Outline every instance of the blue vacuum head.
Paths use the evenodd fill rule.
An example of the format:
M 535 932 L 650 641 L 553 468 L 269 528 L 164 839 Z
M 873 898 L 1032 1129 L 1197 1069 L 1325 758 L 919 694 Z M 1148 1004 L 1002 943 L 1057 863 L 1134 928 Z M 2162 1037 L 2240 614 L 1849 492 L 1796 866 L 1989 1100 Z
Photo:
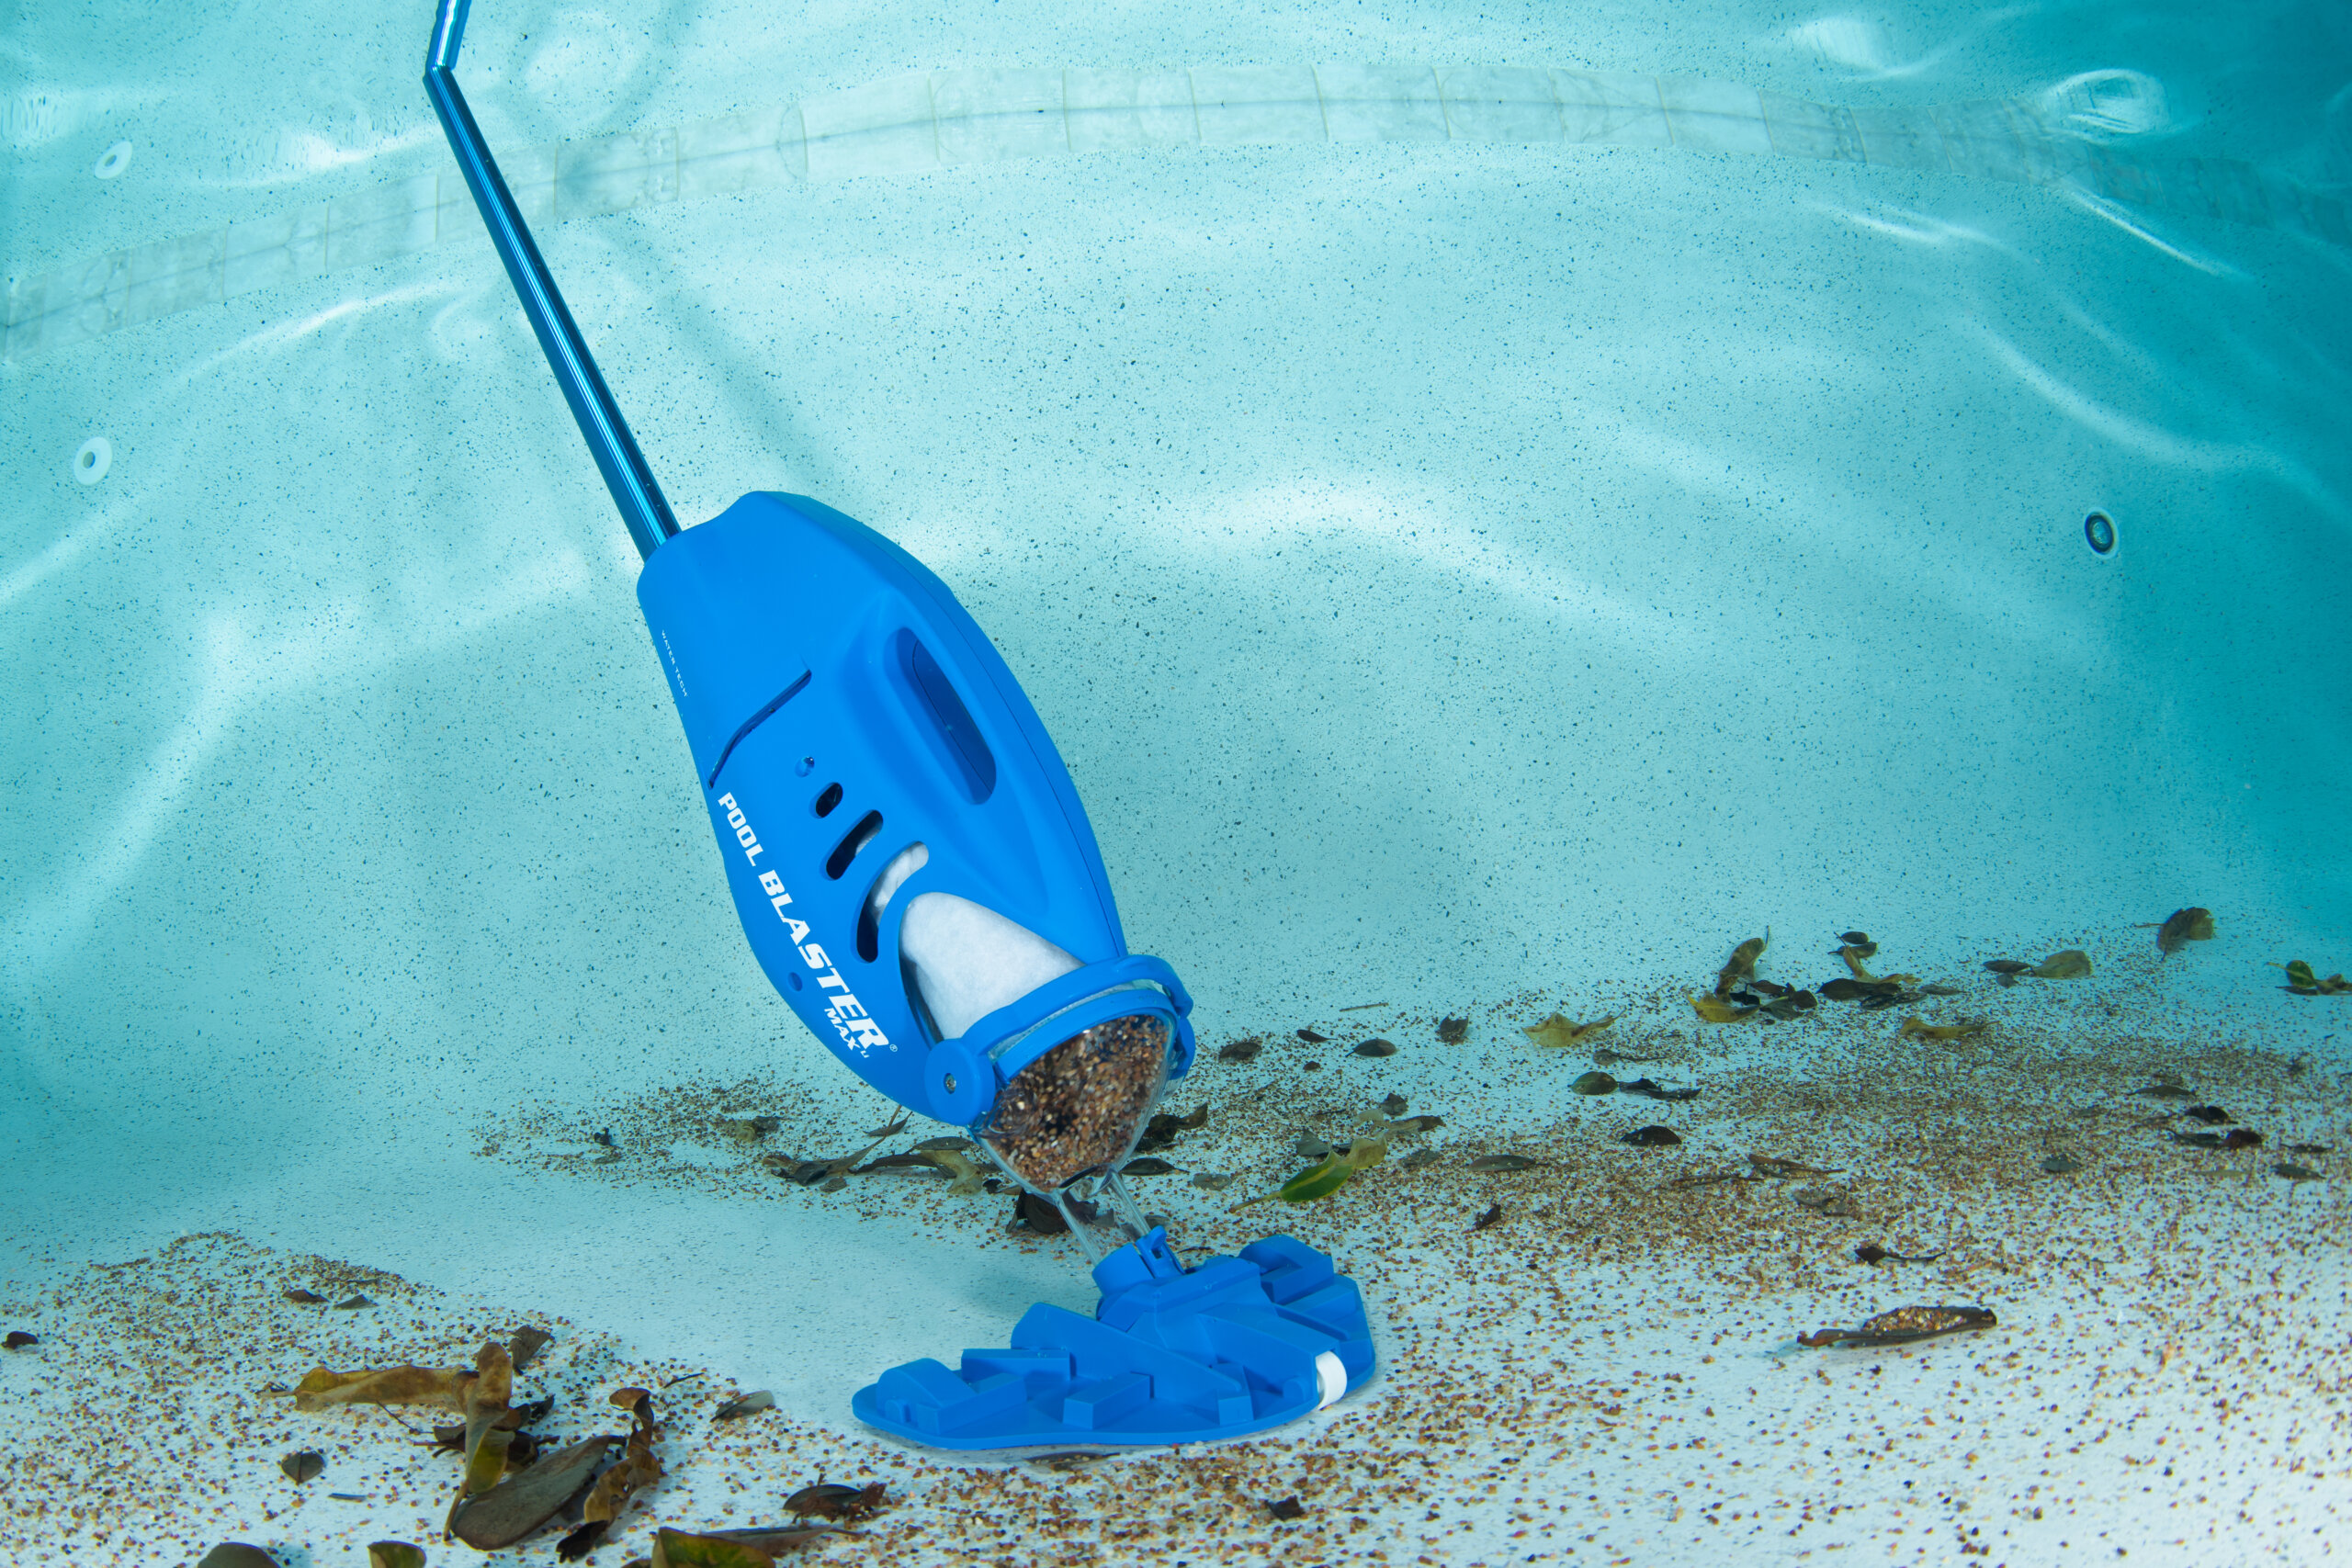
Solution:
M 1069 1438 L 1157 1444 L 1256 1431 L 1316 1409 L 1369 1377 L 1374 1363 L 1360 1297 L 1323 1255 L 1280 1236 L 1185 1270 L 1117 1176 L 1162 1089 L 1193 1062 L 1189 995 L 1165 963 L 1127 952 L 1093 834 L 1062 761 L 1012 672 L 942 581 L 874 531 L 807 498 L 754 492 L 700 527 L 682 532 L 548 273 L 455 79 L 467 0 L 441 0 L 424 83 L 517 296 L 642 557 L 639 601 L 678 709 L 747 938 L 772 984 L 817 1037 L 860 1077 L 904 1107 L 970 1129 L 999 1165 L 1093 1241 L 1063 1196 L 1073 1180 L 1094 1179 L 1132 1238 L 1098 1263 L 1095 1319 L 1040 1304 L 1022 1318 L 1010 1350 L 967 1352 L 960 1374 L 931 1360 L 895 1369 L 854 1402 L 862 1419 L 915 1440 L 968 1449 Z

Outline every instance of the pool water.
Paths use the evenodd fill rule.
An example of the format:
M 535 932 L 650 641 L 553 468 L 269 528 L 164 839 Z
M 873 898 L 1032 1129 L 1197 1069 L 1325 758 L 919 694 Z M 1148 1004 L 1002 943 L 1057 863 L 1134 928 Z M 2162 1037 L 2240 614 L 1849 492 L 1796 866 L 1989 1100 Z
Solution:
M 546 1324 L 560 1432 L 584 1436 L 612 1387 L 673 1378 L 663 1481 L 598 1559 L 646 1554 L 656 1525 L 757 1524 L 819 1472 L 888 1480 L 894 1507 L 825 1560 L 1588 1562 L 1798 1561 L 1836 1547 L 1890 1561 L 2324 1560 L 2343 1472 L 2346 1008 L 2267 965 L 2352 969 L 2352 654 L 2340 611 L 2352 491 L 2352 23 L 2331 6 L 1794 9 L 1758 6 L 1105 7 L 1014 0 L 979 11 L 481 0 L 459 75 L 680 520 L 764 489 L 813 496 L 895 539 L 949 583 L 1024 683 L 1086 802 L 1130 941 L 1185 976 L 1204 1059 L 1167 1104 L 1213 1109 L 1145 1191 L 1194 1256 L 1288 1229 L 1362 1280 L 1385 1359 L 1375 1384 L 1273 1439 L 1060 1471 L 951 1462 L 857 1428 L 847 1397 L 892 1363 L 997 1343 L 1029 1302 L 1092 1303 L 1076 1250 L 1004 1229 L 1012 1200 L 878 1172 L 830 1195 L 778 1180 L 761 1158 L 849 1155 L 893 1110 L 833 1063 L 769 988 L 739 932 L 632 585 L 639 563 L 458 183 L 419 81 L 429 7 L 50 7 L 7 23 L 6 692 L 0 1118 L 13 1155 L 0 1315 L 41 1341 L 0 1359 L 17 1419 L 6 1550 L 181 1564 L 233 1538 L 297 1563 L 356 1562 L 369 1540 L 434 1540 L 455 1471 L 379 1412 L 303 1415 L 262 1391 L 322 1365 L 466 1364 L 485 1336 Z M 1770 930 L 1758 976 L 1817 988 L 1849 929 L 1944 997 L 1710 1025 L 1693 1009 L 1736 943 Z M 1320 1204 L 1234 1210 L 1390 1092 L 1447 1123 Z M 1795 1334 L 1939 1301 L 1994 1307 L 1998 1328 L 1896 1352 L 1796 1350 Z M 1702 1092 L 1679 1104 L 1572 1095 L 1598 1044 L 1659 1077 Z M 2252 1153 L 2181 1145 L 2166 1072 L 2267 1139 Z M 2071 949 L 2093 975 L 2003 987 L 1982 964 Z M 2146 927 L 2193 905 L 2218 929 L 2167 957 Z M 1612 1027 L 1567 1051 L 1524 1033 L 1553 1012 Z M 708 1406 L 760 1388 L 778 1412 L 714 1427 Z M 1853 1216 L 1795 1201 L 1805 1180 L 1851 1187 Z M 1755 1182 L 1758 1151 L 1838 1173 Z M 330 1468 L 298 1487 L 277 1458 L 314 1447 Z M 1939 1263 L 1861 1266 L 1864 1242 Z

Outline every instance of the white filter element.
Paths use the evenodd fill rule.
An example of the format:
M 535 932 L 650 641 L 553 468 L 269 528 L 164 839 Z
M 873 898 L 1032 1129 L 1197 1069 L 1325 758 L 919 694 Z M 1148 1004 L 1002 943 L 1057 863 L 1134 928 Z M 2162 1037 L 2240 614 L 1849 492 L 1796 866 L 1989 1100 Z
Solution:
M 914 897 L 907 907 L 899 934 L 900 953 L 913 965 L 917 986 L 944 1039 L 959 1039 L 979 1019 L 1082 965 L 1066 951 L 991 909 L 955 895 L 928 891 Z

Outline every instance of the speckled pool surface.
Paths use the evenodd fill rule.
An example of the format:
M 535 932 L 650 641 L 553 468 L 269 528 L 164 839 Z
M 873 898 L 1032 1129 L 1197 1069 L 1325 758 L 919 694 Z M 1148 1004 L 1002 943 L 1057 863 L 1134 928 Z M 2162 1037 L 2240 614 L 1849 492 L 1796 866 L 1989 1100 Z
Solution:
M 682 521 L 763 488 L 812 495 L 896 539 L 949 582 L 1026 685 L 1088 805 L 1133 947 L 1168 957 L 1197 997 L 1204 1061 L 1169 1104 L 1212 1111 L 1145 1190 L 1195 1256 L 1287 1228 L 1362 1280 L 1385 1361 L 1374 1385 L 1272 1439 L 1052 1470 L 912 1451 L 855 1427 L 847 1397 L 891 1363 L 997 1342 L 1030 1302 L 1091 1303 L 1076 1251 L 1005 1231 L 1011 1201 L 890 1171 L 829 1196 L 778 1181 L 759 1156 L 847 1155 L 890 1110 L 825 1055 L 768 988 L 738 931 L 631 587 L 638 564 L 492 254 L 435 194 L 447 156 L 417 80 L 431 9 L 81 7 L 7 22 L 6 277 L 0 1113 L 14 1171 L 0 1242 L 0 1318 L 41 1342 L 7 1355 L 0 1557 L 183 1565 L 232 1538 L 305 1568 L 438 1534 L 457 1469 L 382 1413 L 301 1415 L 263 1391 L 323 1364 L 457 1363 L 526 1321 L 559 1336 L 527 1385 L 584 1436 L 612 1386 L 668 1380 L 667 1473 L 595 1560 L 646 1554 L 655 1527 L 762 1523 L 818 1472 L 888 1480 L 892 1508 L 812 1561 L 1032 1562 L 2331 1562 L 2343 1523 L 2348 1217 L 2346 1145 L 2347 998 L 2290 996 L 2273 963 L 2352 969 L 2345 581 L 2352 423 L 2352 29 L 2325 6 L 1823 11 L 1759 6 L 1109 8 L 1022 1 L 942 17 L 876 8 L 479 2 L 462 75 L 493 147 L 552 150 L 540 242 Z M 1702 1026 L 1687 998 L 1769 926 L 1761 976 L 1817 987 L 1858 926 L 1886 972 L 1955 989 L 1905 1008 Z M 1389 1092 L 1446 1122 L 1318 1206 L 1233 1211 Z M 1804 1351 L 1797 1334 L 1939 1301 L 1993 1307 L 1994 1329 L 1900 1349 Z M 1522 1032 L 1557 1010 L 1694 1101 L 1572 1095 L 1593 1061 Z M 1112 146 L 1079 86 L 1182 81 L 1192 125 Z M 2183 1145 L 2166 1072 L 2266 1138 L 2252 1151 Z M 1059 72 L 1063 147 L 975 129 Z M 795 115 L 802 141 L 724 178 L 687 153 Z M 1487 86 L 1544 82 L 1552 130 L 1470 113 Z M 2074 948 L 2092 976 L 2002 987 L 1982 964 Z M 2162 958 L 2147 924 L 2195 904 L 2219 932 Z M 1568 113 L 1646 80 L 1657 123 Z M 1897 1032 L 1911 1013 L 1988 1031 L 1948 1043 Z M 717 1427 L 717 1404 L 757 1388 L 779 1411 Z M 922 83 L 928 155 L 899 137 L 910 82 Z M 287 1288 L 368 1294 L 351 1313 L 287 1303 Z M 749 1149 L 712 1127 L 730 1114 L 781 1123 Z M 307 1447 L 329 1470 L 298 1489 L 276 1461 Z M 1816 1182 L 1849 1188 L 1853 1216 L 1796 1201 Z M 1758 1153 L 1836 1173 L 1754 1181 Z M 494 1559 L 554 1562 L 552 1530 Z M 1865 1243 L 1935 1263 L 1861 1265 Z

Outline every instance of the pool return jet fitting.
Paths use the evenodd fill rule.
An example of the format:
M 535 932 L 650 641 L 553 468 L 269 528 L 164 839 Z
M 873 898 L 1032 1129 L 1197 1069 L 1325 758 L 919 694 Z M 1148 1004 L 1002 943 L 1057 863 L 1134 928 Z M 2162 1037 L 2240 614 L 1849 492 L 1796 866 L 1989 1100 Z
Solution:
M 904 1107 L 966 1128 L 1004 1173 L 1057 1211 L 1092 1252 L 1101 1301 L 1092 1318 L 1041 1303 L 1022 1316 L 1006 1349 L 966 1350 L 958 1370 L 929 1359 L 894 1368 L 852 1400 L 860 1419 L 909 1439 L 951 1449 L 1195 1441 L 1266 1430 L 1322 1407 L 1370 1378 L 1374 1362 L 1361 1294 L 1325 1255 L 1283 1235 L 1186 1268 L 1117 1175 L 1166 1084 L 1192 1066 L 1191 998 L 1165 962 L 1127 952 L 1097 843 L 1063 762 L 1012 673 L 943 581 L 879 534 L 807 497 L 753 491 L 697 528 L 681 530 L 557 288 L 455 79 L 468 0 L 440 0 L 424 81 L 491 238 L 644 564 L 637 594 L 683 725 L 747 940 L 786 1003 L 853 1072 Z M 1072 1184 L 1098 1192 L 1125 1234 L 1104 1255 Z

